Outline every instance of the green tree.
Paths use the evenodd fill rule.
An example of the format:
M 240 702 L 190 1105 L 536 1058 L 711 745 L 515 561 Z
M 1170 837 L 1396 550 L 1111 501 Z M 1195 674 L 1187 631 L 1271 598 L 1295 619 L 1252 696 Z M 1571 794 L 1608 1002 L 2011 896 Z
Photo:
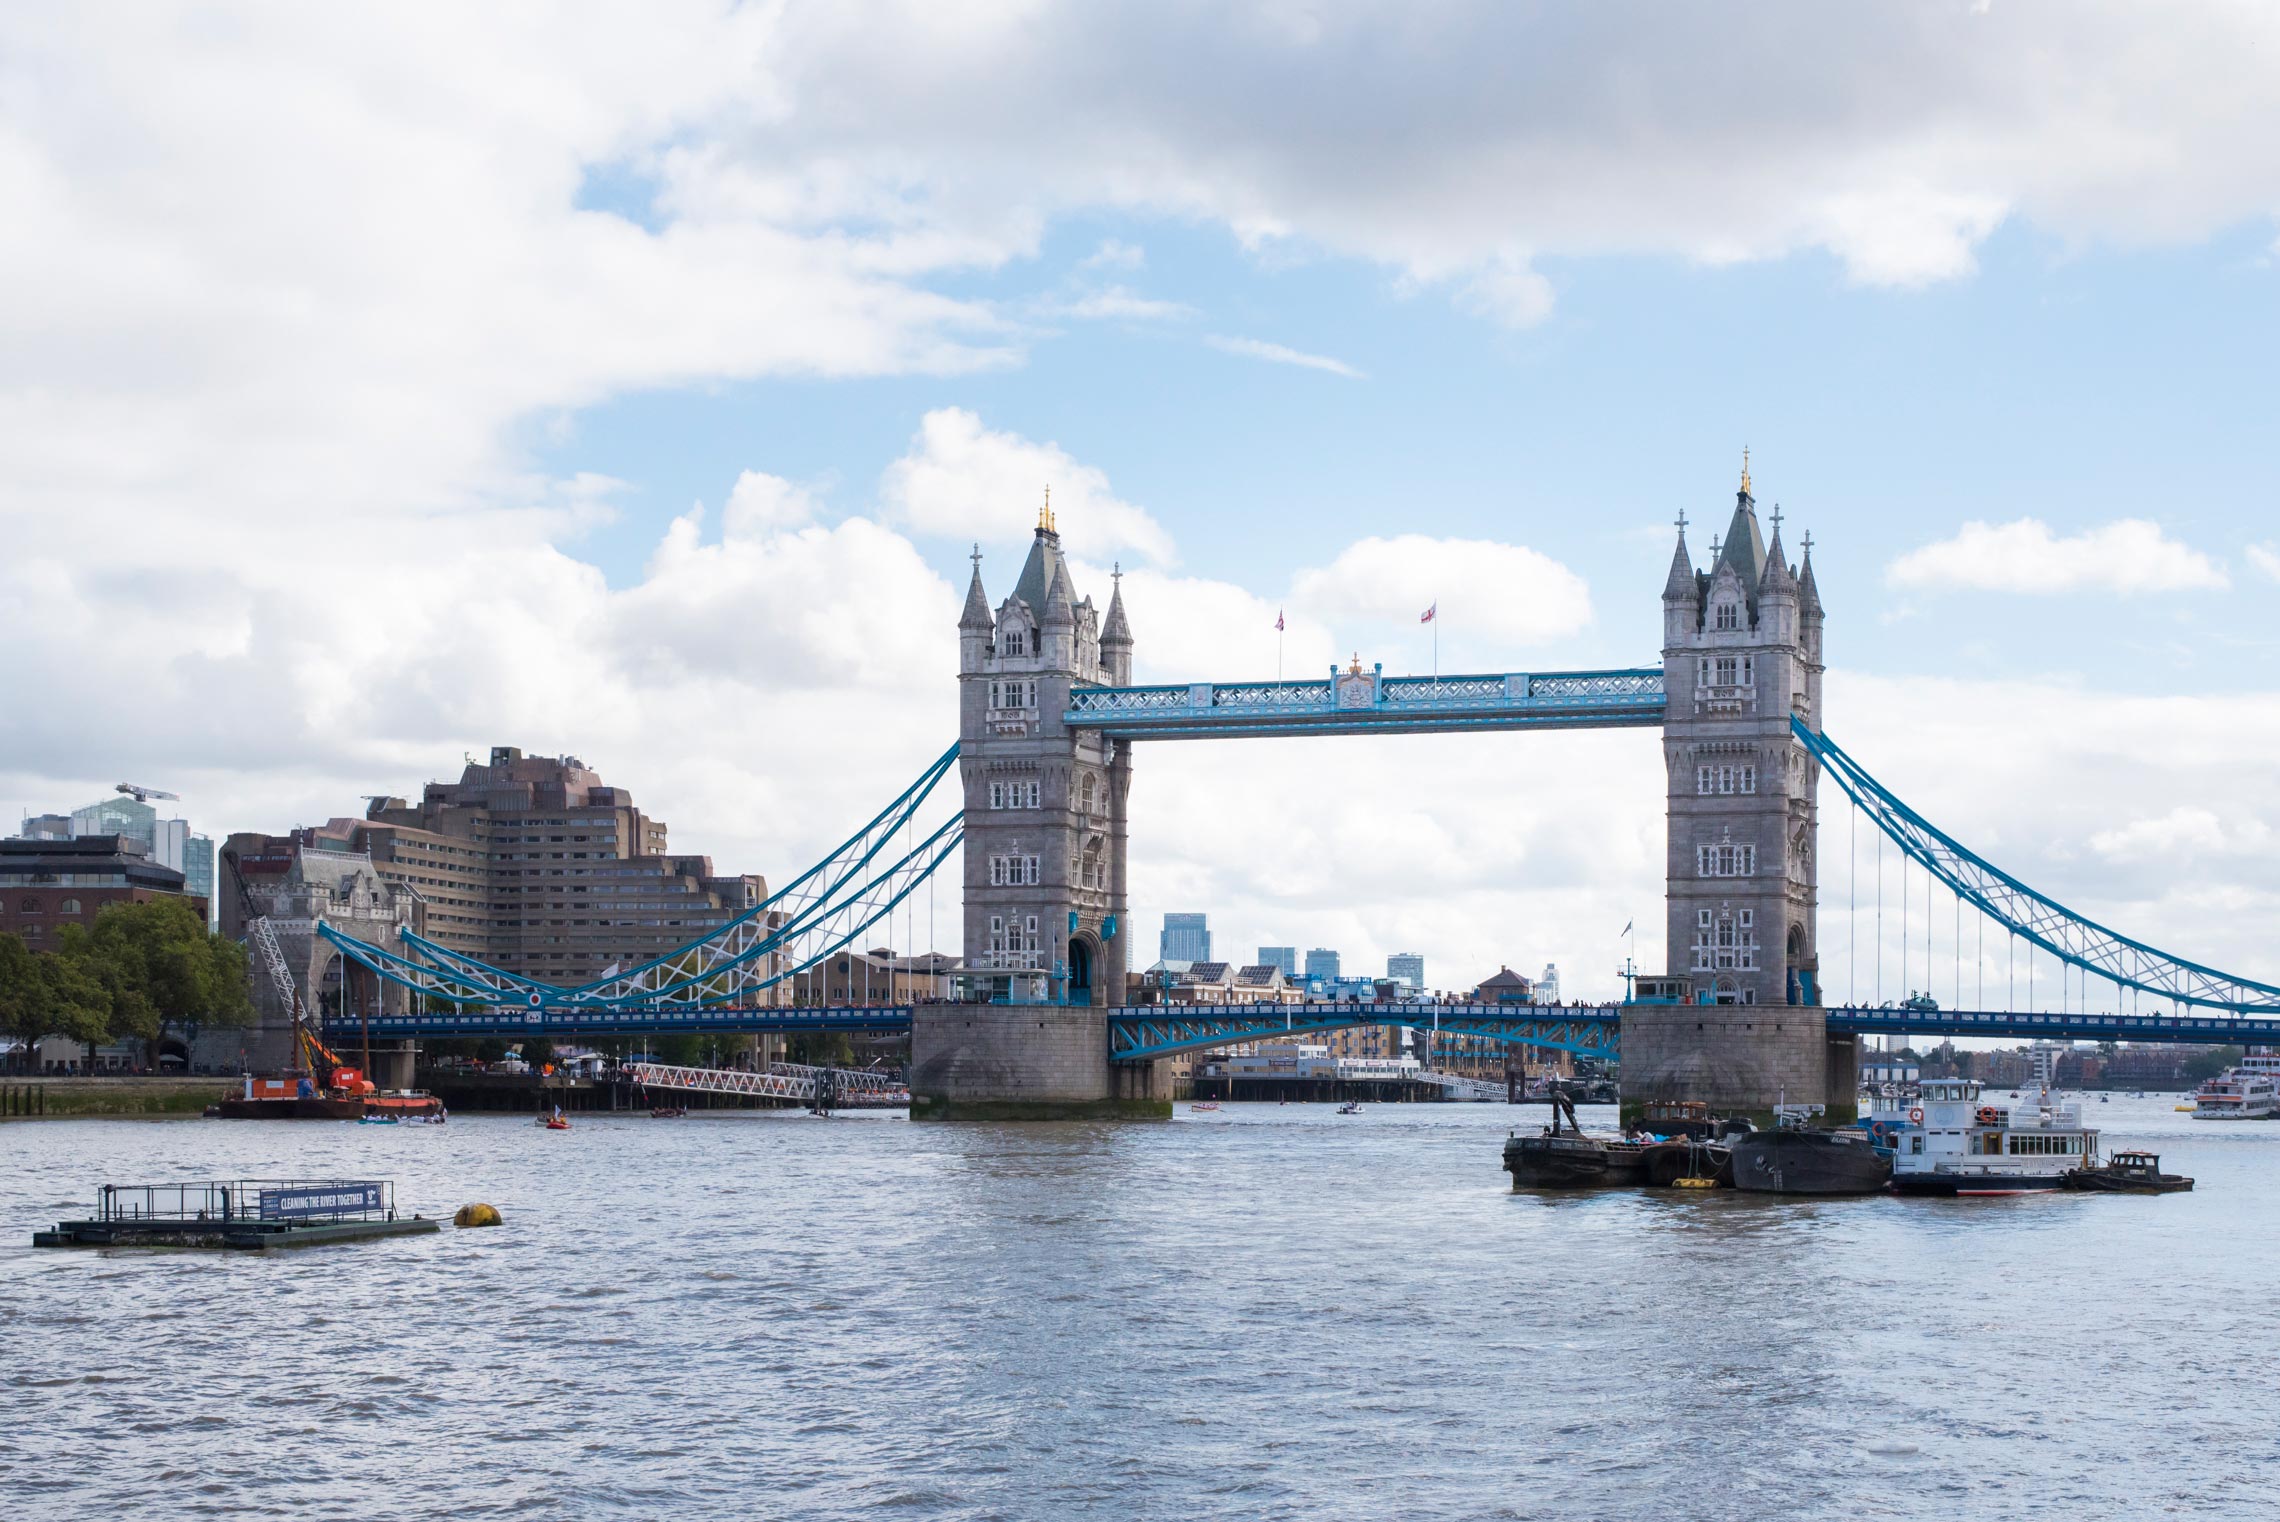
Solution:
M 2235 1045 L 2200 1050 L 2183 1062 L 2181 1071 L 2186 1080 L 2197 1085 L 2219 1076 L 2228 1069 L 2238 1064 L 2243 1054 L 2243 1049 Z
M 14 934 L 0 934 L 0 1030 L 24 1043 L 27 1048 L 47 1037 L 63 1037 L 92 1047 L 110 1038 L 111 991 L 85 959 L 31 950 Z M 66 946 L 84 936 L 85 932 L 74 927 L 63 936 Z
M 108 1038 L 155 1042 L 169 1022 L 193 1035 L 202 1026 L 242 1027 L 254 1019 L 248 980 L 248 955 L 244 945 L 211 932 L 185 899 L 171 897 L 110 905 L 100 911 L 91 930 L 68 926 L 60 940 L 57 958 L 80 967 L 101 985 L 109 999 Z

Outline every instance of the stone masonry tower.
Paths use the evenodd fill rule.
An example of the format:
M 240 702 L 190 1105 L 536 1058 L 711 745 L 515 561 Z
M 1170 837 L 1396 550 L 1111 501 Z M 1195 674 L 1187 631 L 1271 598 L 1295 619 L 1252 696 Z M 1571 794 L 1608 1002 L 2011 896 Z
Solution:
M 1102 626 L 1091 600 L 1077 598 L 1047 500 L 1018 582 L 993 615 L 982 587 L 978 555 L 960 623 L 960 762 L 964 791 L 964 956 L 973 1000 L 1122 1004 L 1130 931 L 1126 923 L 1126 847 L 1130 746 L 1062 723 L 1072 688 L 1130 682 L 1132 639 L 1118 585 Z
M 1817 766 L 1789 732 L 1792 713 L 1817 728 L 1821 709 L 1823 612 L 1813 577 L 1809 537 L 1801 570 L 1785 562 L 1777 506 L 1770 547 L 1760 532 L 1746 456 L 1732 519 L 1706 573 L 1695 570 L 1686 544 L 1684 516 L 1663 596 L 1667 711 L 1664 734 L 1668 794 L 1667 939 L 1669 975 L 1687 988 L 1689 1003 L 1816 1006 L 1819 1000 L 1816 916 Z

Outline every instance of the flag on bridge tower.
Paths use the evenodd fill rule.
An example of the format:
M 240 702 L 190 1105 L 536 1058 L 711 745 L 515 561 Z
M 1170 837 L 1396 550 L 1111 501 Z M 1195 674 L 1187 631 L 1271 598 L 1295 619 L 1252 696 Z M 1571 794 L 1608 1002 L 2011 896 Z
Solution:
M 1626 936 L 1632 933 L 1633 927 L 1633 921 L 1627 921 L 1625 926 L 1618 936 Z
M 1423 612 L 1420 618 L 1420 623 L 1429 623 L 1435 620 L 1437 613 L 1437 598 L 1436 601 Z
M 1278 632 L 1284 631 L 1285 627 L 1285 618 L 1282 610 L 1278 608 L 1278 615 L 1276 625 Z

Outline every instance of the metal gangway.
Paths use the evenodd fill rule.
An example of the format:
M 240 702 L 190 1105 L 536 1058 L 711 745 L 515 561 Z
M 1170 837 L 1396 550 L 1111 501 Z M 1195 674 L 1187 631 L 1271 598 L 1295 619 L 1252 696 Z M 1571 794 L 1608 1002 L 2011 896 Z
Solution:
M 895 1075 L 869 1071 L 774 1062 L 766 1071 L 681 1066 L 639 1061 L 624 1064 L 623 1071 L 641 1087 L 786 1100 L 814 1106 L 820 1100 L 835 1108 L 909 1106 L 909 1088 Z
M 1503 1102 L 1508 1096 L 1507 1084 L 1500 1080 L 1487 1080 L 1431 1070 L 1423 1070 L 1415 1075 L 1418 1083 L 1439 1087 L 1445 1100 L 1477 1102 Z

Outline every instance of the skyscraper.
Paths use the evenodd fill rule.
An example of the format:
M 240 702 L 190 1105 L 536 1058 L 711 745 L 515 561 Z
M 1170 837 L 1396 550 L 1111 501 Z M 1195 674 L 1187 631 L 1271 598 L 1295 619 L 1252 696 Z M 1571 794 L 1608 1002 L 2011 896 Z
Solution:
M 1271 965 L 1279 968 L 1286 980 L 1295 980 L 1300 972 L 1296 947 L 1287 946 L 1259 946 L 1257 956 L 1259 965 Z
M 1161 959 L 1193 962 L 1212 961 L 1211 938 L 1205 913 L 1169 913 L 1164 916 L 1159 952 Z
M 1336 950 L 1325 948 L 1312 948 L 1306 954 L 1304 967 L 1306 979 L 1310 980 L 1334 981 L 1340 977 L 1340 955 Z
M 1390 954 L 1387 961 L 1387 977 L 1404 983 L 1412 989 L 1422 988 L 1424 984 L 1424 959 L 1421 954 L 1407 953 Z

